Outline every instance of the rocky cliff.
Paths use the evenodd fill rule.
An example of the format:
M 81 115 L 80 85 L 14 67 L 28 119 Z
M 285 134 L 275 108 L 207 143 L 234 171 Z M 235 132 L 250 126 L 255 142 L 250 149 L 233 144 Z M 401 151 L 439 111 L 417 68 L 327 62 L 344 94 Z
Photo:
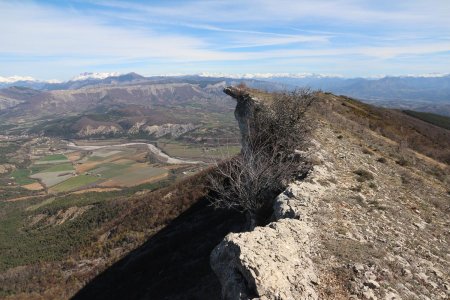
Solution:
M 222 285 L 222 295 L 224 299 L 448 299 L 450 295 L 450 279 L 448 216 L 450 199 L 448 166 L 412 150 L 402 147 L 400 141 L 386 138 L 376 131 L 359 125 L 341 111 L 347 100 L 331 95 L 321 95 L 321 103 L 313 113 L 318 123 L 308 155 L 315 166 L 305 180 L 294 182 L 275 199 L 273 222 L 248 232 L 230 234 L 215 248 L 210 257 L 211 265 Z M 238 101 L 235 114 L 244 137 L 248 132 L 248 119 L 259 105 L 264 105 L 264 94 L 248 92 L 234 88 L 229 88 L 224 91 Z M 357 106 L 359 115 L 364 109 Z

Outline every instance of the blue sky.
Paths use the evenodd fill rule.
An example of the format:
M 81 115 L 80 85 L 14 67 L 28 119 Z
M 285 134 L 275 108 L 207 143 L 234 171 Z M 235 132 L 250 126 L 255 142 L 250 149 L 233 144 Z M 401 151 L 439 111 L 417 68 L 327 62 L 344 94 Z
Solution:
M 211 72 L 218 73 L 305 73 L 338 74 L 350 77 L 356 76 L 395 75 L 450 72 L 450 0 L 364 1 L 360 0 L 314 1 L 295 0 L 185 1 L 101 1 L 85 0 L 63 1 L 16 1 L 0 0 L 0 76 L 22 75 L 43 79 L 68 79 L 81 72 L 137 72 L 145 75 Z

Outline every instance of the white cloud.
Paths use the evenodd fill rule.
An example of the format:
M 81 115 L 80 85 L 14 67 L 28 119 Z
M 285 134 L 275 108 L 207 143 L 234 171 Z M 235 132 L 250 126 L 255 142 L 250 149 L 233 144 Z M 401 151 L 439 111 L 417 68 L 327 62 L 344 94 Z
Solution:
M 266 72 L 265 66 L 284 68 L 274 71 L 284 72 L 307 65 L 310 69 L 304 72 L 342 73 L 332 61 L 341 61 L 339 68 L 352 68 L 353 57 L 365 58 L 378 68 L 389 68 L 395 58 L 401 59 L 405 56 L 418 56 L 416 64 L 424 68 L 424 72 L 434 72 L 429 68 L 437 66 L 434 61 L 427 66 L 422 58 L 436 54 L 450 52 L 450 12 L 447 1 L 419 1 L 395 2 L 383 0 L 373 2 L 358 0 L 324 0 L 312 1 L 298 0 L 198 1 L 176 2 L 165 1 L 158 4 L 148 5 L 119 1 L 92 1 L 89 9 L 80 10 L 51 6 L 30 2 L 0 1 L 0 74 L 41 74 L 45 72 L 61 76 L 92 70 L 127 72 L 153 68 L 165 72 L 178 72 L 190 68 L 190 73 L 206 68 L 220 70 L 247 66 L 257 72 Z M 323 70 L 326 60 L 329 70 Z M 300 66 L 292 65 L 296 60 Z M 236 69 L 237 73 L 247 71 Z
M 20 4 L 0 2 L 0 28 L 6 28 L 0 36 L 0 53 L 9 53 L 17 55 L 42 55 L 49 56 L 53 55 L 76 56 L 104 56 L 108 58 L 116 57 L 123 59 L 130 59 L 138 57 L 171 58 L 181 59 L 206 57 L 211 56 L 210 52 L 204 50 L 205 46 L 201 40 L 193 37 L 178 35 L 162 35 L 149 30 L 126 29 L 105 24 L 101 21 L 73 13 L 64 12 L 27 3 Z

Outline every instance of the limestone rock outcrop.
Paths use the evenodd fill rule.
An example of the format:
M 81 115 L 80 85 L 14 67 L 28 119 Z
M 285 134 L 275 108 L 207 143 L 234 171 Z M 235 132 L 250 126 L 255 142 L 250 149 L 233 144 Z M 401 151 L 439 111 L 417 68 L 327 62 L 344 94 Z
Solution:
M 120 133 L 122 129 L 120 128 L 116 125 L 97 125 L 99 126 L 92 125 L 88 125 L 84 127 L 76 134 L 80 137 L 86 137 L 99 134 L 115 134 Z
M 313 227 L 310 223 L 310 217 L 315 209 L 315 203 L 325 191 L 335 188 L 333 184 L 333 170 L 331 165 L 323 164 L 314 168 L 309 175 L 307 180 L 290 184 L 288 188 L 275 199 L 273 216 L 275 221 L 264 227 L 257 227 L 251 232 L 229 234 L 215 249 L 211 255 L 211 265 L 222 285 L 223 299 L 277 299 L 281 300 L 318 299 L 317 286 L 319 282 L 311 256 L 314 246 L 311 237 L 314 233 Z M 321 156 L 320 150 L 314 156 Z M 328 182 L 326 187 L 320 183 Z
M 228 235 L 222 243 L 212 252 L 211 263 L 222 284 L 223 299 L 251 299 L 255 298 L 264 299 L 318 299 L 314 288 L 318 280 L 313 268 L 313 264 L 308 256 L 309 250 L 308 236 L 311 230 L 305 222 L 293 219 L 284 219 L 262 227 L 258 227 L 251 232 L 232 234 Z
M 279 300 L 318 299 L 316 288 L 318 284 L 318 278 L 311 257 L 311 247 L 310 236 L 314 232 L 309 223 L 309 216 L 313 207 L 315 197 L 320 197 L 325 188 L 317 182 L 323 180 L 331 174 L 328 166 L 324 164 L 312 170 L 306 181 L 293 182 L 285 191 L 276 198 L 274 205 L 273 222 L 263 227 L 256 227 L 253 231 L 240 233 L 231 233 L 217 246 L 211 254 L 211 265 L 222 285 L 222 293 L 223 299 L 275 299 Z M 259 105 L 264 105 L 261 101 L 236 88 L 229 88 L 224 91 L 237 100 L 235 115 L 244 137 L 248 133 L 247 122 Z M 316 151 L 316 156 L 320 156 L 320 151 Z
M 141 130 L 157 138 L 169 135 L 174 138 L 178 137 L 190 131 L 191 131 L 198 127 L 191 123 L 185 124 L 174 124 L 166 123 L 168 124 L 158 125 L 151 125 L 143 126 L 142 125 Z
M 245 89 L 240 88 L 236 87 L 228 87 L 224 89 L 224 93 L 225 93 L 233 98 L 237 101 L 236 106 L 234 113 L 235 117 L 238 122 L 239 127 L 242 138 L 242 147 L 246 147 L 245 143 L 250 130 L 249 121 L 253 116 L 255 111 L 257 110 L 260 105 L 263 105 L 261 100 L 256 97 L 252 96 L 245 92 Z

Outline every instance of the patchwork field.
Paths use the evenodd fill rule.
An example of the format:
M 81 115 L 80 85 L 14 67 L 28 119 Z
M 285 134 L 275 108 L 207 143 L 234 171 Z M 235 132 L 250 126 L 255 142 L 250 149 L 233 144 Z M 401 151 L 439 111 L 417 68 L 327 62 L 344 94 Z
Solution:
M 154 184 L 164 181 L 169 181 L 194 174 L 215 160 L 234 155 L 239 152 L 239 147 L 230 143 L 229 146 L 221 146 L 219 142 L 192 142 L 181 140 L 162 139 L 158 142 L 150 143 L 145 140 L 130 141 L 126 140 L 87 140 L 72 142 L 39 137 L 16 142 L 0 143 L 0 158 L 4 165 L 0 165 L 5 170 L 0 175 L 0 200 L 22 201 L 31 197 L 51 196 L 55 194 L 82 193 L 89 191 L 105 192 L 129 189 L 139 185 Z
M 53 152 L 60 152 L 48 154 L 48 150 L 43 146 L 33 155 L 34 159 L 28 166 L 16 169 L 9 174 L 9 180 L 13 180 L 12 190 L 15 186 L 31 192 L 49 193 L 53 194 L 73 192 L 81 192 L 85 190 L 108 191 L 112 188 L 117 189 L 127 188 L 147 183 L 151 183 L 166 179 L 171 175 L 181 176 L 199 169 L 195 162 L 188 161 L 184 165 L 183 160 L 177 159 L 167 162 L 167 154 L 165 160 L 155 159 L 154 151 L 161 151 L 154 146 L 143 143 L 125 143 L 114 145 L 106 145 L 104 141 L 100 143 L 85 141 L 82 146 L 72 144 L 65 147 L 56 148 Z M 183 159 L 195 159 L 199 161 L 206 161 L 205 156 L 206 150 L 199 147 L 166 143 L 165 145 L 169 153 Z M 19 193 L 18 195 L 29 195 L 26 193 Z

